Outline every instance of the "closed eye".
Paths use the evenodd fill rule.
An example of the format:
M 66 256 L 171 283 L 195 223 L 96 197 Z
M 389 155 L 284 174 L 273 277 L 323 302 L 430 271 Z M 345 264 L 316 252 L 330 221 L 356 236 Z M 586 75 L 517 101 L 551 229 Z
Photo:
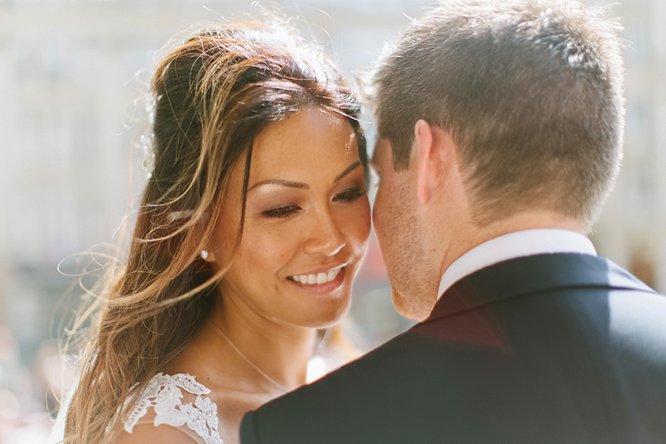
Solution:
M 296 205 L 286 205 L 284 206 L 278 207 L 267 210 L 261 213 L 264 217 L 273 218 L 284 218 L 289 217 L 297 213 L 301 209 Z
M 350 202 L 355 200 L 365 195 L 367 192 L 365 188 L 356 187 L 344 191 L 336 195 L 333 199 L 333 201 L 342 202 Z

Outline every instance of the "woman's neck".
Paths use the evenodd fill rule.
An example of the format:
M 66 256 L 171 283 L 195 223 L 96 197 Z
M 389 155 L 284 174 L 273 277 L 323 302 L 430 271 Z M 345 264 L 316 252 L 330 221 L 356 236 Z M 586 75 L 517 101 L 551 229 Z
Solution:
M 218 298 L 205 322 L 197 335 L 179 359 L 174 364 L 173 368 L 184 368 L 189 372 L 195 373 L 202 383 L 215 385 L 219 380 L 227 387 L 232 386 L 240 391 L 263 391 L 279 394 L 293 389 L 305 383 L 307 366 L 316 346 L 316 329 L 277 323 L 258 314 L 249 308 L 236 303 Z

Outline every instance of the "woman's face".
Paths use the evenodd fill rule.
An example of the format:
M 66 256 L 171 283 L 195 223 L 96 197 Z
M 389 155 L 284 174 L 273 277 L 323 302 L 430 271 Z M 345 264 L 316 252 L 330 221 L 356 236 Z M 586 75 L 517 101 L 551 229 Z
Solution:
M 353 280 L 366 250 L 370 227 L 370 212 L 363 167 L 359 159 L 355 134 L 349 123 L 342 117 L 318 108 L 307 108 L 283 120 L 270 124 L 255 138 L 249 181 L 243 234 L 239 247 L 221 284 L 225 307 L 231 302 L 236 306 L 247 308 L 264 318 L 283 324 L 320 328 L 335 323 L 349 308 Z M 242 205 L 243 159 L 234 167 L 216 226 L 212 248 L 214 261 L 220 265 L 224 263 L 235 243 Z

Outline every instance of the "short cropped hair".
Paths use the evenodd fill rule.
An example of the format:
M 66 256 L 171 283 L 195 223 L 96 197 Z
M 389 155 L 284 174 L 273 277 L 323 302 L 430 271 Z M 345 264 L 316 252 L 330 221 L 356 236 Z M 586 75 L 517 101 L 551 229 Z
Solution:
M 475 223 L 486 223 L 522 210 L 539 208 L 574 217 L 588 226 L 594 221 L 617 173 L 622 153 L 624 118 L 622 47 L 617 21 L 602 18 L 603 10 L 588 8 L 574 1 L 456 0 L 441 2 L 407 30 L 392 52 L 382 59 L 374 75 L 375 101 L 379 137 L 391 141 L 395 169 L 408 167 L 416 121 L 423 119 L 450 132 L 458 147 L 463 178 L 472 203 Z

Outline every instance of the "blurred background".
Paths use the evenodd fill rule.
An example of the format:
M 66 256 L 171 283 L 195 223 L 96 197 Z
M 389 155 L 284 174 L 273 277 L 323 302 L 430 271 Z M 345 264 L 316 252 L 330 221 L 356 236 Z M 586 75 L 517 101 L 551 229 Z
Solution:
M 57 409 L 56 398 L 72 379 L 73 369 L 58 353 L 66 328 L 81 300 L 78 279 L 70 276 L 82 264 L 71 255 L 97 249 L 100 244 L 114 242 L 114 235 L 143 184 L 142 154 L 136 143 L 146 124 L 141 95 L 165 43 L 198 23 L 240 20 L 259 8 L 257 2 L 224 0 L 0 0 L 0 191 L 3 203 L 0 212 L 0 443 L 43 443 Z M 614 3 L 610 14 L 621 18 L 625 28 L 627 119 L 624 164 L 616 188 L 592 236 L 599 252 L 630 270 L 658 290 L 666 293 L 666 50 L 666 3 L 661 0 L 633 0 Z M 288 0 L 274 2 L 307 37 L 322 43 L 352 82 L 359 73 L 368 71 L 386 43 L 394 41 L 412 17 L 418 17 L 429 2 L 420 0 Z M 366 351 L 411 325 L 394 312 L 379 252 L 373 243 L 357 286 L 352 312 L 343 328 L 358 349 Z M 372 124 L 367 123 L 372 143 Z

